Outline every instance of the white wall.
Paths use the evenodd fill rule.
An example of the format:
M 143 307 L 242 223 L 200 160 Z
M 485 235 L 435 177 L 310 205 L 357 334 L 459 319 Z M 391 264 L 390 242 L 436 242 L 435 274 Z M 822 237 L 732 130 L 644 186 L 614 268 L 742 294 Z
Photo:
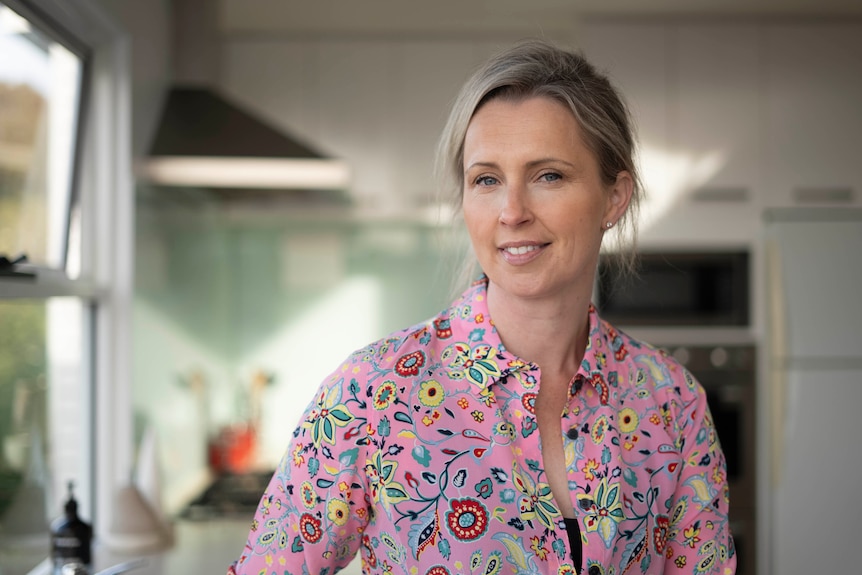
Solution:
M 171 0 L 126 1 L 106 0 L 95 0 L 128 34 L 131 49 L 132 129 L 132 150 L 135 158 L 139 158 L 146 153 L 155 131 L 165 90 L 170 82 L 172 73 L 171 10 Z

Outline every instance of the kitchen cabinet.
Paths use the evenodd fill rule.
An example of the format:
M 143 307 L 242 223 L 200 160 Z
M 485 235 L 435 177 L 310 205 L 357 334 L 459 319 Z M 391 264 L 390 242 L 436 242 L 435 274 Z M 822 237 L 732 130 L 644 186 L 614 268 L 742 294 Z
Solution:
M 796 24 L 776 24 L 764 27 L 762 36 L 764 77 L 763 84 L 765 102 L 763 127 L 765 144 L 765 169 L 770 176 L 763 187 L 771 206 L 792 205 L 794 191 L 802 189 L 852 189 L 858 205 L 862 186 L 862 164 L 857 160 L 862 146 L 862 113 L 858 110 L 862 98 L 862 79 L 858 72 L 862 54 L 862 23 L 808 22 Z
M 672 74 L 670 66 L 669 51 L 671 47 L 669 37 L 670 25 L 663 23 L 638 23 L 627 21 L 607 21 L 599 20 L 585 25 L 581 43 L 585 56 L 610 78 L 611 82 L 621 91 L 631 110 L 642 147 L 662 149 L 669 147 L 672 106 L 671 82 Z
M 747 190 L 750 199 L 759 184 L 762 151 L 760 133 L 758 127 L 761 102 L 759 90 L 760 63 L 758 56 L 758 35 L 760 27 L 755 24 L 713 24 L 696 23 L 680 25 L 674 32 L 674 83 L 678 102 L 673 116 L 674 130 L 673 141 L 679 147 L 698 157 L 713 156 L 717 159 L 712 170 L 703 174 L 700 181 L 693 182 L 695 193 L 700 187 L 721 190 Z

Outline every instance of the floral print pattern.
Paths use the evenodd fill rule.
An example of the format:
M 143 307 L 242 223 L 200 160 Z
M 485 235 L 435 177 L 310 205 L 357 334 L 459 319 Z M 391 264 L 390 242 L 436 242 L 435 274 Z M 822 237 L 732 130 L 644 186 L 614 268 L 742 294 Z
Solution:
M 486 280 L 482 278 L 448 309 L 432 320 L 388 337 L 353 353 L 324 383 L 306 411 L 261 502 L 242 555 L 228 572 L 243 575 L 334 574 L 359 552 L 364 573 L 424 575 L 518 573 L 576 574 L 563 519 L 551 492 L 541 458 L 541 444 L 534 408 L 542 377 L 540 367 L 508 353 L 496 331 L 486 305 Z M 686 370 L 664 352 L 633 339 L 601 320 L 591 307 L 587 349 L 562 411 L 561 432 L 573 506 L 581 529 L 583 573 L 615 575 L 646 573 L 734 573 L 736 559 L 728 524 L 728 494 L 725 463 L 702 388 Z

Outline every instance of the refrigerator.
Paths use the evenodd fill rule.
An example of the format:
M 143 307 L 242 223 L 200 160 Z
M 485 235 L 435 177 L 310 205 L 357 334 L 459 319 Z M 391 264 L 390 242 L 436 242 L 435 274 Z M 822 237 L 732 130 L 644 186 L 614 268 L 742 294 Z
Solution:
M 770 521 L 765 525 L 765 541 L 769 541 L 768 571 L 776 575 L 820 573 L 859 573 L 862 550 L 859 534 L 862 530 L 862 208 L 787 208 L 766 211 L 764 225 L 764 249 L 767 322 L 768 371 L 764 405 L 768 474 L 760 493 L 768 497 Z

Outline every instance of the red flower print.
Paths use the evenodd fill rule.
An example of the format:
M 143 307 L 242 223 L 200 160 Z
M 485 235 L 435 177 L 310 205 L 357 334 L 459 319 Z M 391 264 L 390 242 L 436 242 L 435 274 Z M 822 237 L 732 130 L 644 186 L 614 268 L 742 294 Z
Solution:
M 370 539 L 367 535 L 363 535 L 362 540 L 362 544 L 366 551 L 367 552 L 363 558 L 363 562 L 367 563 L 370 568 L 375 568 L 377 565 L 377 560 L 376 555 L 370 541 Z
M 322 534 L 321 525 L 321 521 L 307 512 L 300 517 L 300 532 L 303 538 L 310 543 L 315 543 L 320 540 Z
M 593 385 L 596 387 L 600 394 L 600 401 L 602 405 L 608 405 L 609 399 L 609 391 L 608 386 L 605 381 L 603 377 L 600 373 L 594 373 L 591 378 Z
M 656 517 L 656 527 L 654 528 L 653 539 L 655 549 L 658 554 L 662 554 L 664 550 L 668 538 L 669 524 L 669 520 L 667 516 L 660 515 Z
M 523 393 L 522 400 L 522 404 L 527 411 L 532 414 L 535 414 L 535 402 L 537 394 L 531 392 Z
M 451 502 L 451 510 L 446 515 L 447 524 L 452 534 L 458 539 L 464 541 L 472 541 L 481 537 L 486 531 L 488 524 L 488 514 L 486 508 L 477 500 L 467 498 L 458 500 L 454 498 Z
M 430 568 L 426 573 L 426 575 L 450 575 L 450 571 L 445 567 L 440 565 L 437 565 Z
M 417 375 L 420 369 L 425 363 L 425 354 L 419 350 L 401 357 L 396 364 L 395 369 L 397 374 L 403 377 L 413 376 Z
M 447 319 L 438 319 L 434 321 L 434 325 L 436 332 L 438 338 L 443 339 L 447 339 L 451 337 L 453 333 L 450 326 L 450 321 L 447 317 Z

